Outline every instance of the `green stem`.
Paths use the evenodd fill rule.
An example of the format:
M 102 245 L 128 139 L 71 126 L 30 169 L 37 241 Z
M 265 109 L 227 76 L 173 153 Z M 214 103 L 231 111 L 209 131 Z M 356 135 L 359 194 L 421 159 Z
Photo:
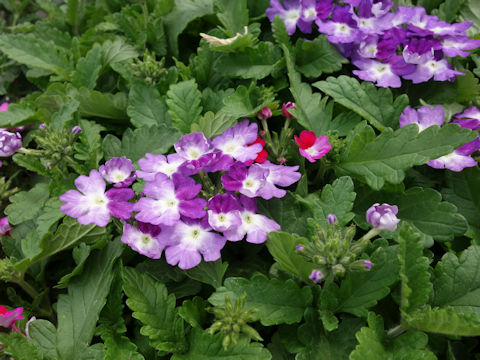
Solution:
M 36 156 L 40 157 L 44 155 L 43 151 L 42 150 L 28 149 L 22 147 L 17 150 L 18 153 L 21 153 L 27 155 Z
M 17 279 L 13 280 L 13 282 L 15 282 L 17 284 L 27 293 L 34 299 L 37 297 L 38 297 L 39 293 L 28 283 L 24 280 L 23 275 Z
M 406 331 L 408 330 L 404 325 L 403 323 L 402 323 L 398 325 L 389 330 L 388 329 L 387 335 L 393 338 L 394 338 L 400 335 Z

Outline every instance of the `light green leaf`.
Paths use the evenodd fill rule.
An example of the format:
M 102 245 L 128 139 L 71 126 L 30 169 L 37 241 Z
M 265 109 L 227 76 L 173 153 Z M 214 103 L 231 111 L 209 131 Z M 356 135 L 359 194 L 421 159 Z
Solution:
M 201 17 L 205 15 L 214 13 L 214 0 L 175 0 L 175 6 L 171 12 L 165 16 L 165 24 L 170 48 L 174 56 L 178 56 L 178 46 L 177 39 L 178 37 L 190 22 L 196 18 Z
M 231 0 L 216 0 L 215 4 L 218 8 L 217 16 L 220 21 L 225 28 L 229 31 L 232 36 L 238 32 L 243 33 L 243 27 L 249 24 L 249 15 L 247 7 L 247 1 L 245 0 L 229 1 Z
M 349 359 L 352 360 L 407 360 L 411 359 L 422 360 L 437 360 L 436 356 L 430 351 L 426 350 L 428 342 L 428 338 L 426 334 L 419 332 L 408 332 L 403 334 L 396 338 L 392 339 L 388 338 L 384 327 L 383 320 L 380 315 L 376 315 L 373 313 L 368 313 L 368 327 L 363 327 L 356 335 L 359 344 L 351 354 Z
M 349 62 L 347 58 L 343 57 L 327 39 L 325 35 L 321 35 L 312 41 L 307 41 L 302 39 L 298 39 L 295 46 L 295 55 L 297 68 L 304 76 L 312 78 L 317 78 L 324 73 L 330 73 L 335 72 L 341 69 L 343 64 L 345 64 Z
M 335 168 L 338 175 L 349 175 L 365 182 L 372 188 L 377 190 L 381 189 L 386 181 L 393 184 L 398 184 L 402 182 L 405 175 L 404 171 L 416 165 L 421 165 L 431 160 L 450 153 L 455 149 L 476 137 L 469 129 L 462 129 L 456 124 L 449 124 L 443 127 L 431 126 L 418 134 L 418 127 L 414 124 L 408 125 L 395 131 L 388 128 L 376 138 L 373 128 L 361 122 L 347 138 L 347 144 L 345 152 L 341 156 L 340 161 Z
M 352 179 L 348 176 L 337 178 L 334 182 L 323 187 L 320 198 L 317 194 L 311 194 L 305 199 L 313 204 L 313 211 L 316 222 L 321 224 L 326 227 L 326 217 L 330 214 L 335 214 L 338 220 L 339 224 L 343 226 L 348 224 L 353 219 L 354 215 L 351 211 L 353 206 L 356 195 L 354 191 L 354 185 Z
M 172 121 L 167 111 L 167 107 L 164 99 L 155 88 L 139 83 L 133 85 L 130 90 L 129 97 L 129 105 L 127 109 L 127 114 L 131 117 L 130 121 L 135 127 L 139 128 L 143 126 L 171 125 Z
M 80 111 L 83 115 L 88 116 L 98 117 L 116 120 L 122 120 L 127 119 L 126 109 L 125 94 L 123 93 L 118 93 L 115 95 L 108 94 L 93 90 L 89 90 L 86 88 L 81 88 L 78 93 L 77 101 L 80 101 Z
M 65 79 L 69 79 L 72 68 L 68 58 L 67 50 L 56 46 L 53 42 L 47 42 L 40 39 L 31 34 L 16 34 L 7 35 L 5 34 L 0 36 L 0 50 L 13 60 L 26 65 L 32 68 L 38 68 L 50 71 L 60 76 Z
M 35 113 L 34 111 L 25 105 L 21 104 L 8 104 L 8 111 L 0 111 L 0 127 L 15 127 L 31 123 L 31 118 Z
M 466 0 L 463 6 L 460 11 L 460 15 L 458 18 L 459 21 L 469 21 L 473 22 L 473 26 L 467 30 L 466 34 L 470 37 L 480 33 L 480 4 L 475 0 Z
M 456 89 L 458 94 L 456 102 L 461 103 L 466 103 L 473 100 L 477 99 L 480 94 L 480 88 L 479 79 L 471 72 L 467 70 L 463 70 L 466 75 L 462 76 L 457 76 L 455 83 Z
M 378 248 L 371 256 L 371 260 L 374 265 L 369 271 L 361 272 L 349 272 L 342 281 L 340 287 L 333 283 L 329 284 L 322 292 L 320 296 L 320 310 L 328 312 L 347 312 L 360 317 L 366 317 L 368 312 L 367 309 L 377 304 L 378 301 L 388 295 L 390 291 L 389 287 L 397 280 L 398 276 L 399 266 L 396 248 L 391 247 L 386 249 L 382 248 Z
M 223 133 L 227 128 L 232 127 L 236 124 L 236 118 L 235 118 L 224 113 L 220 112 L 215 115 L 214 113 L 209 111 L 202 116 L 198 124 L 195 123 L 191 125 L 191 132 L 203 132 L 206 137 L 212 138 Z
M 103 156 L 101 145 L 101 139 L 100 132 L 105 130 L 105 128 L 96 122 L 82 119 L 79 124 L 82 130 L 79 136 L 80 142 L 75 143 L 75 148 L 76 152 L 74 156 L 77 159 L 84 161 L 86 166 L 86 170 L 97 168 L 99 163 Z
M 56 342 L 56 329 L 54 325 L 50 322 L 46 320 L 41 319 L 37 319 L 29 325 L 29 332 L 30 338 L 40 354 L 46 359 L 57 359 Z
M 162 283 L 154 281 L 148 274 L 142 274 L 135 270 L 130 268 L 125 268 L 123 272 L 123 287 L 128 299 L 126 301 L 127 305 L 133 312 L 132 316 L 140 321 L 143 325 L 140 331 L 142 335 L 150 337 L 150 344 L 158 350 L 168 352 L 180 352 L 185 350 L 186 346 L 184 335 L 184 328 L 183 319 L 180 317 L 175 309 L 175 296 L 172 294 L 169 295 L 166 288 Z
M 443 197 L 449 202 L 453 204 L 457 207 L 459 213 L 463 215 L 468 222 L 468 230 L 465 235 L 480 240 L 480 192 L 477 190 L 480 189 L 480 167 L 472 167 L 459 172 L 447 172 L 446 176 L 448 188 L 443 188 L 442 193 Z
M 297 284 L 290 279 L 284 282 L 277 279 L 269 279 L 265 276 L 260 274 L 256 274 L 250 280 L 242 278 L 228 278 L 225 280 L 224 287 L 219 288 L 209 297 L 208 301 L 213 305 L 217 307 L 225 307 L 225 297 L 229 296 L 232 301 L 242 296 L 243 292 L 247 294 L 245 309 L 255 308 L 259 311 L 253 315 L 265 326 L 277 325 L 284 323 L 291 324 L 300 322 L 306 307 L 311 304 L 312 298 L 311 290 L 309 287 L 299 288 Z
M 172 85 L 167 93 L 167 100 L 166 100 L 171 118 L 175 127 L 185 134 L 189 133 L 191 124 L 199 122 L 202 110 L 201 101 L 201 94 L 194 80 L 188 80 Z
M 116 63 L 122 62 L 137 57 L 138 53 L 132 45 L 126 44 L 123 38 L 118 38 L 113 41 L 108 40 L 102 44 L 102 62 L 104 67 Z
M 27 360 L 38 359 L 40 358 L 37 351 L 36 347 L 28 341 L 26 337 L 19 333 L 15 332 L 8 333 L 0 333 L 0 342 L 3 346 L 3 353 L 13 356 L 14 360 Z
M 467 0 L 445 0 L 441 5 L 440 3 L 438 10 L 438 14 L 440 19 L 445 21 L 451 23 L 455 21 L 458 13 L 466 1 Z
M 122 252 L 122 243 L 119 241 L 110 242 L 102 251 L 95 252 L 88 260 L 82 275 L 71 280 L 68 289 L 68 294 L 60 295 L 57 305 L 58 320 L 57 343 L 57 351 L 61 360 L 80 359 L 90 343 L 94 334 L 100 311 L 105 304 L 112 280 L 114 275 L 112 271 L 113 264 Z
M 200 329 L 193 328 L 189 335 L 189 340 L 190 346 L 188 352 L 183 354 L 175 353 L 170 360 L 216 360 L 220 359 L 225 360 L 271 360 L 271 353 L 259 343 L 250 343 L 246 337 L 241 337 L 236 344 L 231 344 L 226 351 L 222 345 L 222 334 L 211 335 L 207 332 Z
M 163 126 L 143 127 L 135 130 L 127 129 L 124 133 L 121 141 L 113 135 L 109 134 L 104 138 L 103 145 L 106 160 L 116 157 L 125 156 L 133 161 L 137 161 L 147 153 L 160 154 L 167 152 L 174 143 L 179 140 L 180 134 L 176 128 Z
M 366 82 L 360 83 L 355 78 L 344 75 L 337 78 L 331 77 L 324 81 L 320 81 L 312 84 L 326 94 L 332 97 L 334 101 L 357 113 L 369 121 L 370 124 L 380 131 L 384 131 L 387 127 L 398 128 L 398 120 L 400 115 L 403 110 L 409 103 L 408 96 L 404 94 L 398 97 L 393 102 L 393 97 L 390 89 L 378 88 L 371 82 Z
M 237 77 L 244 79 L 262 79 L 268 76 L 275 68 L 282 57 L 281 52 L 272 42 L 260 42 L 257 46 L 248 48 L 242 52 L 237 52 L 228 54 L 224 54 L 218 59 L 217 68 L 224 76 Z
M 222 286 L 223 278 L 228 267 L 228 263 L 226 262 L 222 263 L 220 259 L 213 262 L 202 262 L 197 266 L 189 270 L 186 270 L 185 273 L 187 276 L 193 279 L 210 285 L 215 288 Z
M 460 313 L 454 310 L 456 309 L 450 307 L 444 308 L 434 308 L 426 307 L 420 309 L 416 312 L 405 316 L 405 320 L 410 327 L 423 331 L 456 336 L 480 336 L 480 316 L 474 313 Z
M 85 57 L 79 59 L 75 70 L 72 76 L 72 83 L 75 87 L 79 88 L 84 87 L 90 90 L 94 89 L 102 67 L 102 48 L 96 43 L 87 53 Z
M 16 153 L 18 154 L 14 154 L 12 158 L 15 163 L 24 168 L 30 171 L 35 172 L 46 177 L 50 176 L 49 175 L 49 172 L 41 162 L 38 158 L 36 158 L 29 156 Z
M 427 303 L 430 294 L 433 288 L 430 281 L 429 264 L 429 259 L 423 256 L 423 244 L 421 240 L 421 236 L 414 231 L 407 223 L 403 222 L 400 228 L 400 232 L 398 237 L 399 247 L 398 256 L 400 264 L 401 294 L 401 300 L 400 309 L 404 315 L 416 310 L 421 306 Z
M 446 253 L 442 258 L 435 268 L 432 281 L 433 282 L 434 294 L 430 305 L 444 307 L 448 306 L 460 313 L 466 313 L 471 312 L 476 313 L 480 318 L 480 271 L 480 246 L 473 245 L 466 249 L 459 258 L 452 253 Z
M 76 100 L 68 98 L 61 106 L 59 110 L 52 114 L 50 124 L 53 129 L 58 130 L 62 130 L 67 122 L 73 119 L 74 113 L 78 110 L 80 103 Z
M 283 46 L 281 45 L 285 46 L 288 51 L 292 52 L 293 48 L 290 42 L 290 36 L 289 36 L 284 23 L 282 19 L 279 15 L 276 15 L 272 24 L 272 28 L 273 36 L 278 45 Z
M 275 104 L 274 95 L 271 89 L 263 87 L 259 87 L 252 83 L 249 88 L 241 85 L 235 89 L 235 94 L 229 96 L 224 99 L 224 107 L 219 111 L 231 117 L 237 119 L 245 117 L 255 117 L 259 110 L 266 106 L 271 106 L 273 109 Z
M 46 183 L 38 183 L 33 188 L 28 191 L 22 191 L 10 197 L 10 205 L 6 207 L 5 212 L 8 216 L 9 224 L 16 225 L 34 218 L 41 209 L 49 197 L 48 184 Z

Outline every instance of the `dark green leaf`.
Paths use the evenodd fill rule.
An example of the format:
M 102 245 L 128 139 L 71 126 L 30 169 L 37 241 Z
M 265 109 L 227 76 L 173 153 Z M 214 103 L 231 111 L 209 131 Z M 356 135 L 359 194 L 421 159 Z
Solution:
M 167 93 L 167 100 L 166 100 L 171 118 L 175 127 L 185 134 L 189 133 L 190 131 L 191 124 L 199 122 L 202 110 L 201 101 L 201 94 L 194 80 L 188 80 L 172 85 Z
M 273 92 L 269 88 L 259 87 L 252 83 L 249 88 L 242 85 L 237 87 L 234 94 L 224 99 L 225 106 L 219 111 L 233 118 L 237 119 L 245 117 L 255 117 L 259 110 L 266 106 L 270 106 L 274 107 L 275 104 Z
M 43 355 L 45 359 L 57 359 L 56 342 L 56 329 L 54 325 L 50 322 L 46 320 L 41 319 L 37 319 L 29 325 L 29 333 L 31 341 L 33 342 L 39 353 Z
M 27 360 L 38 359 L 40 358 L 37 351 L 36 347 L 27 340 L 25 336 L 16 332 L 9 333 L 0 333 L 0 342 L 3 346 L 3 350 L 5 354 L 9 354 L 16 360 Z
M 105 360 L 144 360 L 144 356 L 137 352 L 137 346 L 133 343 L 126 337 L 119 334 L 115 332 L 110 328 L 102 325 L 100 328 L 100 334 L 105 344 L 106 350 L 106 355 Z
M 202 329 L 206 323 L 207 317 L 207 313 L 205 310 L 208 304 L 203 298 L 197 296 L 190 300 L 185 300 L 182 305 L 178 310 L 179 315 L 188 323 L 193 327 Z
M 86 116 L 91 116 L 119 120 L 127 119 L 125 97 L 125 93 L 120 93 L 113 95 L 92 90 L 88 90 L 86 87 L 79 90 L 77 100 L 80 101 L 80 112 Z
M 220 9 L 217 13 L 217 17 L 225 28 L 230 32 L 232 36 L 239 32 L 243 33 L 243 27 L 248 25 L 249 19 L 249 15 L 247 7 L 247 1 L 245 0 L 229 1 L 231 0 L 216 0 L 215 5 Z
M 102 49 L 97 43 L 87 52 L 86 56 L 78 60 L 78 63 L 74 72 L 72 76 L 72 83 L 75 87 L 79 88 L 84 87 L 90 90 L 94 89 L 99 75 L 102 67 Z
M 19 104 L 9 104 L 8 111 L 0 111 L 0 127 L 15 127 L 27 124 L 31 122 L 31 118 L 35 113 L 34 111 L 25 105 Z
M 48 184 L 46 183 L 39 183 L 28 191 L 23 191 L 10 197 L 10 205 L 5 210 L 5 214 L 8 215 L 9 224 L 16 225 L 34 218 L 41 209 L 49 197 Z
M 222 263 L 221 260 L 218 260 L 214 262 L 202 262 L 197 266 L 189 270 L 186 270 L 185 272 L 187 276 L 193 279 L 210 285 L 215 288 L 222 286 L 223 277 L 228 267 L 228 263 L 226 262 Z
M 170 126 L 172 121 L 167 111 L 167 107 L 164 99 L 155 88 L 140 83 L 132 86 L 129 95 L 129 105 L 127 109 L 127 112 L 131 119 L 130 120 L 133 125 L 138 128 L 145 126 L 165 125 Z

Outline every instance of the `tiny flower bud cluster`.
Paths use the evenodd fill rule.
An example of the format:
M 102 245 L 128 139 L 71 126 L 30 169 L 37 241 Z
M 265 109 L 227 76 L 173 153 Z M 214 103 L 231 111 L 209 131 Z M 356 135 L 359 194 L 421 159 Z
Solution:
M 459 172 L 468 167 L 472 167 L 477 165 L 477 161 L 471 156 L 474 152 L 480 150 L 480 137 L 477 137 L 476 139 L 458 148 L 451 153 L 427 162 L 430 167 L 438 169 L 448 169 L 452 171 Z M 416 110 L 410 107 L 406 107 L 402 113 L 399 120 L 401 127 L 414 123 L 418 126 L 420 132 L 431 126 L 435 125 L 442 126 L 444 123 L 444 109 L 440 104 L 432 108 L 428 106 L 423 106 Z M 480 111 L 475 107 L 470 107 L 463 112 L 454 115 L 452 123 L 457 123 L 463 128 L 467 128 L 478 132 L 480 129 Z
M 60 209 L 67 215 L 77 218 L 81 224 L 95 223 L 99 226 L 106 226 L 112 216 L 125 221 L 122 240 L 134 250 L 150 258 L 159 259 L 164 249 L 167 262 L 184 270 L 197 266 L 202 258 L 206 261 L 214 261 L 220 258 L 220 251 L 228 241 L 241 241 L 246 235 L 246 241 L 256 244 L 266 242 L 268 232 L 280 230 L 280 226 L 274 221 L 261 214 L 257 214 L 256 197 L 267 199 L 284 197 L 287 191 L 280 187 L 287 187 L 298 181 L 301 177 L 297 166 L 286 166 L 273 164 L 262 155 L 264 142 L 258 141 L 258 125 L 244 120 L 213 139 L 209 139 L 202 133 L 187 134 L 174 144 L 175 152 L 166 156 L 147 153 L 138 163 L 140 170 L 133 172 L 134 168 L 130 160 L 125 157 L 111 159 L 97 170 L 91 170 L 90 175 L 78 177 L 75 181 L 78 190 L 69 190 L 59 198 L 64 204 Z M 137 177 L 147 182 L 136 203 L 129 202 L 135 195 L 130 187 Z M 113 188 L 106 191 L 106 182 L 113 184 Z M 132 213 L 136 221 L 130 221 Z
M 480 47 L 480 40 L 470 39 L 465 32 L 474 23 L 466 21 L 452 24 L 442 21 L 436 16 L 426 14 L 424 7 L 393 6 L 394 2 L 387 0 L 346 0 L 342 2 L 329 0 L 289 0 L 282 3 L 278 0 L 271 0 L 266 13 L 271 22 L 276 16 L 280 16 L 284 22 L 289 35 L 293 34 L 297 27 L 304 33 L 312 33 L 312 22 L 316 23 L 319 33 L 326 34 L 329 39 L 345 57 L 349 57 L 354 65 L 358 67 L 353 73 L 363 80 L 374 82 L 381 87 L 392 87 L 396 88 L 401 86 L 401 78 L 410 80 L 414 83 L 426 82 L 432 78 L 437 81 L 453 80 L 464 73 L 453 70 L 446 57 L 469 56 L 468 51 Z

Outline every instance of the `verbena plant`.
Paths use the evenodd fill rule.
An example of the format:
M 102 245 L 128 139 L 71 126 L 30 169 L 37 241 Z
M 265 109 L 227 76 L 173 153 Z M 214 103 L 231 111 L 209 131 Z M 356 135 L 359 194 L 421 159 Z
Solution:
M 480 171 L 479 167 L 480 91 L 480 3 L 475 0 L 175 0 L 67 0 L 4 0 L 0 2 L 0 93 L 1 219 L 0 357 L 8 359 L 167 359 L 296 360 L 479 359 L 480 309 Z

